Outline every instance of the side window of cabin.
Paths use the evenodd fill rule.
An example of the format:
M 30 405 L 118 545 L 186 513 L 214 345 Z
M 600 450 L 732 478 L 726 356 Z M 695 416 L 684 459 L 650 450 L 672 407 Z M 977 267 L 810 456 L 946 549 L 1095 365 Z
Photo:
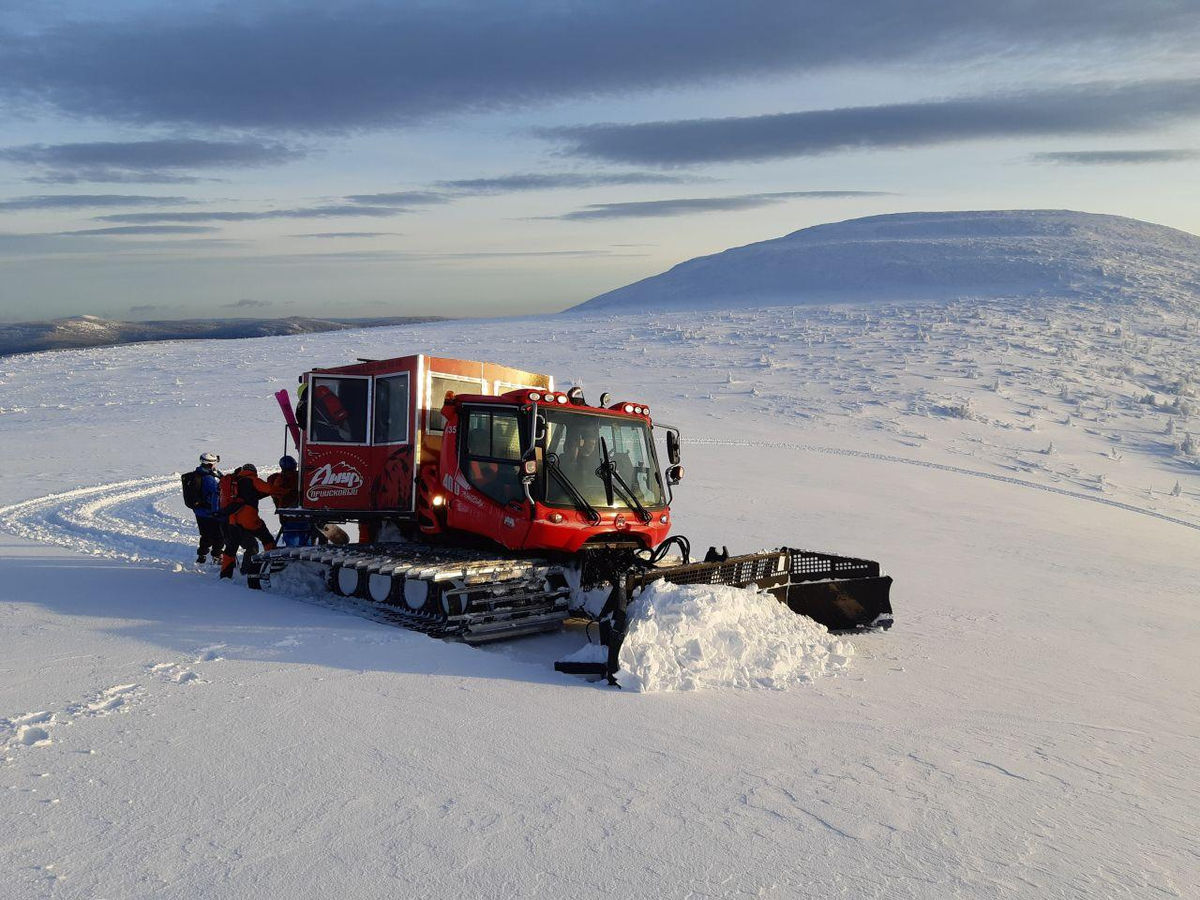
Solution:
M 440 413 L 446 393 L 451 390 L 456 394 L 486 394 L 482 380 L 430 373 L 430 386 L 429 407 L 427 417 L 427 430 L 432 433 L 442 433 L 445 428 L 445 418 Z
M 485 409 L 467 410 L 465 418 L 465 435 L 463 459 L 463 471 L 468 481 L 477 489 L 498 503 L 504 504 L 524 496 L 518 469 L 521 453 L 519 421 L 515 411 Z
M 328 377 L 317 376 L 312 379 L 309 398 L 310 436 L 314 442 L 325 443 L 365 444 L 367 440 L 367 427 L 369 407 L 369 380 L 364 378 Z
M 406 372 L 394 375 L 376 378 L 375 391 L 374 443 L 378 445 L 404 443 L 409 442 L 409 377 Z

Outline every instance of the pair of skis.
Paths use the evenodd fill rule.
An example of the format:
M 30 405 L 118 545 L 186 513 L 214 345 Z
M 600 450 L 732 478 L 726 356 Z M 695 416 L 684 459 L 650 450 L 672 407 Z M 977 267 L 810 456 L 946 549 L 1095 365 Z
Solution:
M 275 397 L 283 413 L 288 430 L 298 453 L 300 450 L 300 426 L 295 416 L 291 402 L 289 393 L 285 388 L 275 393 Z

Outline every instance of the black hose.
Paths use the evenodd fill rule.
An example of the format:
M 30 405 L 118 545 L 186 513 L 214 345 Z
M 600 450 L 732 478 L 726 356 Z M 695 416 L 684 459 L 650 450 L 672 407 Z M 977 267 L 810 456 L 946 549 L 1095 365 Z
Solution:
M 644 568 L 651 568 L 663 559 L 672 546 L 677 546 L 682 554 L 682 564 L 686 565 L 690 563 L 690 542 L 684 535 L 673 535 L 665 540 L 654 550 L 646 556 L 636 556 L 637 563 Z

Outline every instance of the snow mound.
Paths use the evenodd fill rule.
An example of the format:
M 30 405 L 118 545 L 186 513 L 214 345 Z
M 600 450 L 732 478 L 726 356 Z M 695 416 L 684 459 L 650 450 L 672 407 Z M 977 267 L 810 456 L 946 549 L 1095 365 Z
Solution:
M 807 683 L 818 677 L 844 671 L 854 653 L 853 645 L 830 634 L 826 628 L 806 617 L 796 614 L 769 594 L 726 586 L 676 585 L 660 581 L 649 586 L 631 607 L 628 633 L 620 653 L 621 687 L 638 691 L 677 691 L 727 687 L 748 689 L 761 688 L 780 690 Z
M 881 303 L 1010 297 L 1083 297 L 1125 304 L 1172 296 L 1193 304 L 1200 298 L 1200 237 L 1164 226 L 1116 216 L 1061 210 L 989 210 L 985 211 L 904 213 L 869 217 L 801 229 L 792 234 L 685 261 L 666 272 L 605 293 L 573 308 L 581 312 L 752 307 L 841 303 Z

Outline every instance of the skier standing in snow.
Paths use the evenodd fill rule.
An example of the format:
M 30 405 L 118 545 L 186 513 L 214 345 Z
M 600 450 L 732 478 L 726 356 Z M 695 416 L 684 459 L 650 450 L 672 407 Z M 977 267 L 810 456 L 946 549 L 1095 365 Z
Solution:
M 211 562 L 218 562 L 221 549 L 225 542 L 221 520 L 218 515 L 220 509 L 219 490 L 219 480 L 222 476 L 216 467 L 220 459 L 219 455 L 209 452 L 200 454 L 199 463 L 193 474 L 194 482 L 198 488 L 198 496 L 196 505 L 192 507 L 196 520 L 199 536 L 196 563 L 203 564 L 211 553 Z
M 258 506 L 261 499 L 283 492 L 258 478 L 256 465 L 246 463 L 237 470 L 234 488 L 234 500 L 221 511 L 228 516 L 227 536 L 221 561 L 220 578 L 232 578 L 237 561 L 236 555 L 239 548 L 243 548 L 242 573 L 246 574 L 253 556 L 260 550 L 257 542 L 261 541 L 264 549 L 274 549 L 276 545 L 274 538 L 259 515 Z

